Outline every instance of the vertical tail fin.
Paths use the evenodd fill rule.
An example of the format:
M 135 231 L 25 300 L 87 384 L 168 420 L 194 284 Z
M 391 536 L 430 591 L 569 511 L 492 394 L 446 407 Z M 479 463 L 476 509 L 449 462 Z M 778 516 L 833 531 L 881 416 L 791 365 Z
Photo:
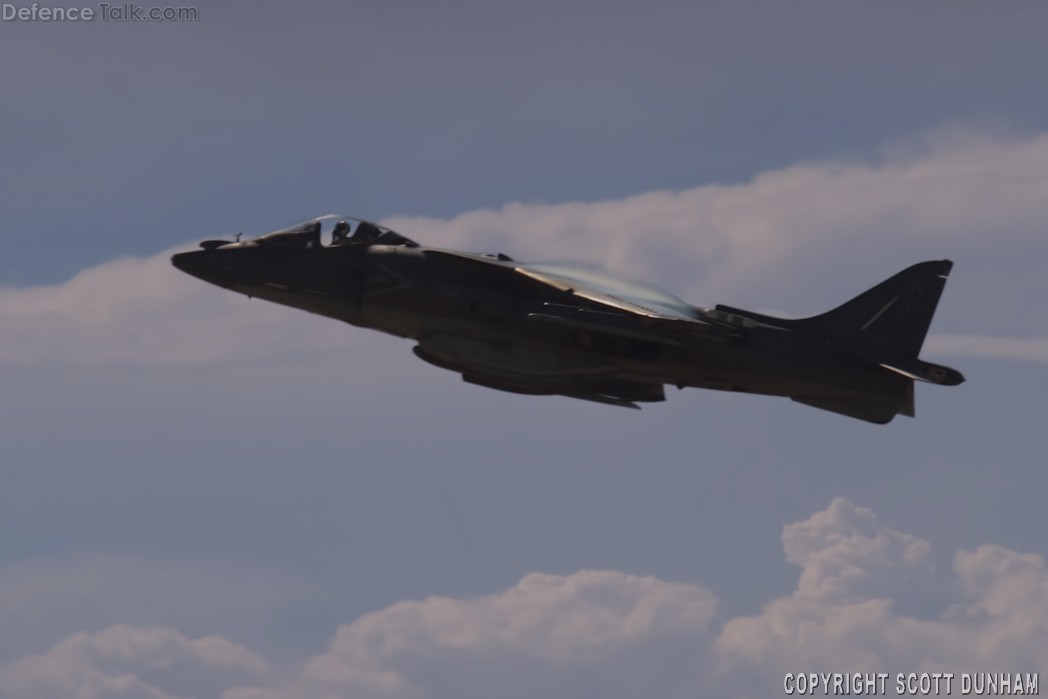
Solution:
M 856 341 L 858 345 L 871 352 L 882 351 L 885 356 L 916 359 L 922 346 L 952 265 L 949 260 L 924 262 L 911 266 L 842 305 L 826 313 L 806 319 L 802 323 L 839 338 Z
M 963 374 L 951 368 L 922 361 L 918 357 L 952 265 L 948 260 L 919 263 L 906 269 L 835 309 L 821 315 L 799 321 L 802 327 L 831 336 L 850 352 L 907 378 L 945 385 L 957 385 L 964 381 Z

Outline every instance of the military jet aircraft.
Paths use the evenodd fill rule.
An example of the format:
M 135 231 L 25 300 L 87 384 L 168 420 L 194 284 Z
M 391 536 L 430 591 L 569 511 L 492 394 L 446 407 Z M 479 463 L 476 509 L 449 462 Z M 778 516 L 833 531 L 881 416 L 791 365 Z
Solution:
M 326 216 L 249 240 L 204 240 L 200 250 L 173 255 L 174 266 L 200 279 L 237 292 L 414 340 L 414 354 L 431 364 L 460 373 L 466 382 L 515 393 L 565 396 L 632 408 L 641 403 L 665 401 L 665 384 L 789 397 L 800 403 L 879 424 L 887 423 L 897 414 L 914 416 L 914 380 L 953 386 L 965 380 L 958 371 L 917 359 L 952 264 L 949 260 L 922 262 L 906 269 L 826 314 L 800 319 L 782 319 L 722 305 L 711 308 L 695 307 L 660 289 L 586 267 L 520 263 L 503 254 L 478 254 L 426 247 L 374 222 L 348 217 Z

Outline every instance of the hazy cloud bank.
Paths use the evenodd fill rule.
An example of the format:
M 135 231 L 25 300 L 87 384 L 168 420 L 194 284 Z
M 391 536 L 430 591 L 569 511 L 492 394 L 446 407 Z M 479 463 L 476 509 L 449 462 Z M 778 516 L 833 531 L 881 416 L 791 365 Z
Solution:
M 934 329 L 951 330 L 929 344 L 937 353 L 1048 362 L 1048 347 L 1041 331 L 1048 323 L 1048 309 L 1029 300 L 1048 297 L 1048 239 L 1043 229 L 1048 213 L 1048 135 L 1012 140 L 989 139 L 977 134 L 946 131 L 912 147 L 895 149 L 877 162 L 806 162 L 762 174 L 745 184 L 643 193 L 616 201 L 508 205 L 499 210 L 472 211 L 451 219 L 393 218 L 387 224 L 429 245 L 503 251 L 524 259 L 569 259 L 594 263 L 653 280 L 701 305 L 725 302 L 800 315 L 827 310 L 914 261 L 947 256 L 959 262 Z M 361 334 L 334 323 L 211 288 L 172 269 L 168 250 L 148 258 L 122 258 L 86 270 L 61 285 L 0 290 L 0 363 L 71 362 L 81 364 L 133 362 L 195 364 L 245 358 L 340 352 L 360 342 Z

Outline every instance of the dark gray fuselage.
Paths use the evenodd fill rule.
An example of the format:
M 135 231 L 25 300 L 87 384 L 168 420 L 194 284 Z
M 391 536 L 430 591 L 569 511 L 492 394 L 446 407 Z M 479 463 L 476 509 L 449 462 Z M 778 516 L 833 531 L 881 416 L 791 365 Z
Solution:
M 175 265 L 194 276 L 246 295 L 305 310 L 355 325 L 417 340 L 416 354 L 433 364 L 462 373 L 465 380 L 503 390 L 539 394 L 561 394 L 625 404 L 663 399 L 662 384 L 828 400 L 850 400 L 876 395 L 891 399 L 893 405 L 906 396 L 909 380 L 838 351 L 828 337 L 722 315 L 716 325 L 661 332 L 669 324 L 638 317 L 629 327 L 614 326 L 607 332 L 598 324 L 539 318 L 546 307 L 567 307 L 606 316 L 607 307 L 570 289 L 555 289 L 519 272 L 520 265 L 502 256 L 477 255 L 402 245 L 291 246 L 262 240 L 219 246 L 174 256 Z M 709 318 L 709 311 L 688 306 L 695 318 Z

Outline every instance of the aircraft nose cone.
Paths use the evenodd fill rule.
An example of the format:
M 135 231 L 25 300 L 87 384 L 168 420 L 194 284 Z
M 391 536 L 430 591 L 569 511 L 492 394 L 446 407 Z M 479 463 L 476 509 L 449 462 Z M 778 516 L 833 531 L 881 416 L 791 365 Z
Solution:
M 192 276 L 203 277 L 204 262 L 203 258 L 206 254 L 206 251 L 193 251 L 191 252 L 178 253 L 172 256 L 171 261 L 174 267 Z

